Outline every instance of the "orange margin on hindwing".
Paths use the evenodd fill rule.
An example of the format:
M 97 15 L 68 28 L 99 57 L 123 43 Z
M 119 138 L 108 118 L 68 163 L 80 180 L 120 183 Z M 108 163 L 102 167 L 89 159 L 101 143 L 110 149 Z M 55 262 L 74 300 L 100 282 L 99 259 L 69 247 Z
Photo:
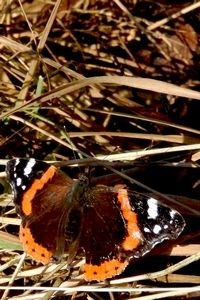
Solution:
M 122 273 L 128 264 L 128 261 L 123 261 L 123 262 L 118 259 L 113 259 L 102 262 L 100 265 L 85 264 L 83 267 L 84 275 L 85 280 L 90 281 L 94 280 L 99 281 L 105 280 L 105 279 L 113 277 Z
M 21 224 L 20 229 L 19 236 L 23 246 L 24 251 L 29 255 L 35 260 L 44 264 L 48 264 L 50 262 L 53 255 L 53 253 L 47 249 L 35 242 L 35 241 L 32 235 L 29 227 L 27 226 L 23 227 Z

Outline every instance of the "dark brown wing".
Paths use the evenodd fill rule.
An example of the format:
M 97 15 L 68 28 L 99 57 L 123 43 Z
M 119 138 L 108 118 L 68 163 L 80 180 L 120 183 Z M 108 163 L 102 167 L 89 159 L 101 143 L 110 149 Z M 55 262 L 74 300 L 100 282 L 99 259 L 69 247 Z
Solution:
M 109 188 L 105 186 L 92 188 L 85 196 L 85 205 L 83 225 L 80 244 L 85 249 L 86 262 L 84 269 L 86 280 L 103 280 L 114 276 L 121 273 L 128 263 L 130 259 L 141 257 L 151 250 L 155 245 L 167 239 L 176 239 L 182 231 L 185 225 L 184 219 L 178 212 L 169 207 L 163 205 L 155 199 L 133 192 L 129 193 L 127 189 L 119 186 L 114 188 Z
M 69 195 L 73 184 L 73 180 L 60 171 L 55 167 L 34 159 L 15 159 L 8 162 L 6 170 L 14 192 L 14 202 L 18 212 L 22 219 L 20 230 L 20 239 L 23 245 L 23 249 L 36 260 L 46 264 L 54 258 L 59 258 L 63 253 L 65 246 L 65 238 L 64 233 L 65 227 L 65 223 L 70 205 L 67 201 Z
M 98 280 L 98 281 L 113 277 L 120 273 L 124 270 L 128 263 L 126 258 L 121 251 L 121 244 L 127 234 L 127 229 L 125 220 L 120 209 L 120 205 L 117 198 L 117 193 L 105 186 L 100 186 L 88 191 L 85 202 L 86 201 L 83 220 L 83 224 L 80 245 L 85 249 L 86 263 L 84 267 L 85 277 L 86 280 Z

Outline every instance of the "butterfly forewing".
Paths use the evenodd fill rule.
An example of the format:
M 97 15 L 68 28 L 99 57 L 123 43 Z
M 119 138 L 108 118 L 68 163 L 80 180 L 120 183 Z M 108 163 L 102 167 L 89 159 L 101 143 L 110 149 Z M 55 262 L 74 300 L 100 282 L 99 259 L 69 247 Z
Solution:
M 133 252 L 133 257 L 138 258 L 150 251 L 154 246 L 160 243 L 165 240 L 171 240 L 175 239 L 180 235 L 183 230 L 185 226 L 185 222 L 183 218 L 180 213 L 173 209 L 163 204 L 159 201 L 154 198 L 149 197 L 142 194 L 130 192 L 129 197 L 131 203 L 132 209 L 136 212 L 138 219 L 138 225 L 141 231 L 144 238 L 143 244 L 134 254 Z
M 13 159 L 7 163 L 6 171 L 14 192 L 14 202 L 18 212 L 22 219 L 22 222 L 20 230 L 20 239 L 22 242 L 24 250 L 35 259 L 44 263 L 48 263 L 49 261 L 62 255 L 65 247 L 65 238 L 64 233 L 65 227 L 61 226 L 61 222 L 64 222 L 63 217 L 67 208 L 67 200 L 68 194 L 71 190 L 71 186 L 74 182 L 70 178 L 56 168 L 45 163 L 34 159 Z

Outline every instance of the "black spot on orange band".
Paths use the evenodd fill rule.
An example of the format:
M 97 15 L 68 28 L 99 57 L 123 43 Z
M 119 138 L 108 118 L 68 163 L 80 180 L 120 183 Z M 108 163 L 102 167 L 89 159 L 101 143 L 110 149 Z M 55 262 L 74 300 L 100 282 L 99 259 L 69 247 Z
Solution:
M 123 262 L 118 259 L 113 259 L 111 260 L 105 261 L 103 262 L 99 265 L 85 264 L 83 267 L 84 273 L 84 277 L 86 281 L 94 281 L 92 280 L 100 281 L 104 280 L 108 278 L 111 278 L 122 273 L 128 264 L 128 261 L 123 261 Z
M 24 228 L 21 224 L 20 229 L 20 231 L 19 236 L 23 246 L 23 250 L 35 260 L 44 264 L 48 264 L 53 256 L 53 253 L 41 245 L 40 245 L 37 243 L 35 241 L 31 233 L 30 228 L 26 226 Z

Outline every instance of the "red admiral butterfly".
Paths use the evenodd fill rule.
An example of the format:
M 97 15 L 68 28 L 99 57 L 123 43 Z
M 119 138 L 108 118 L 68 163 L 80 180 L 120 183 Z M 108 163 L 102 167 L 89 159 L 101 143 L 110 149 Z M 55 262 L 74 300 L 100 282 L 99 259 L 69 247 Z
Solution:
M 26 252 L 36 260 L 45 264 L 60 258 L 65 251 L 69 251 L 69 264 L 82 248 L 85 254 L 86 260 L 84 267 L 84 276 L 87 281 L 95 280 L 100 281 L 121 274 L 131 259 L 142 257 L 156 245 L 167 239 L 176 239 L 182 231 L 185 225 L 184 219 L 178 212 L 162 204 L 155 199 L 133 192 L 128 191 L 124 186 L 118 185 L 111 187 L 100 185 L 90 188 L 88 178 L 83 174 L 76 182 L 54 166 L 32 158 L 30 159 L 13 159 L 8 162 L 6 170 L 14 192 L 14 201 L 16 209 L 22 220 L 20 228 L 20 239 Z

